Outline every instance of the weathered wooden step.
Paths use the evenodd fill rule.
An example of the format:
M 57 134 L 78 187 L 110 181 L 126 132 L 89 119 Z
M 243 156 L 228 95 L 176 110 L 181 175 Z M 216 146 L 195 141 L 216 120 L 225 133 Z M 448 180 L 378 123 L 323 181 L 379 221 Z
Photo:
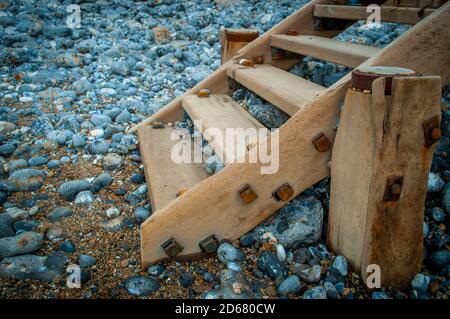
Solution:
M 339 19 L 350 20 L 366 20 L 368 16 L 372 14 L 372 10 L 367 11 L 367 6 L 326 5 L 328 4 L 317 4 L 314 8 L 314 17 Z M 391 22 L 409 24 L 415 24 L 436 10 L 427 8 L 427 9 L 404 7 L 395 7 L 381 6 L 381 22 Z
M 209 176 L 201 163 L 177 163 L 172 160 L 171 155 L 173 146 L 180 142 L 180 138 L 184 138 L 188 142 L 191 137 L 185 130 L 169 127 L 167 125 L 163 128 L 154 128 L 150 125 L 144 125 L 138 129 L 138 135 L 140 143 L 140 150 L 144 165 L 146 178 L 149 188 L 149 192 L 153 210 L 157 211 L 176 199 L 178 193 L 191 188 Z M 171 139 L 176 136 L 179 139 Z
M 301 107 L 309 103 L 326 90 L 324 87 L 299 77 L 286 71 L 280 69 L 269 65 L 258 65 L 251 67 L 245 67 L 238 64 L 234 64 L 227 69 L 227 75 L 246 87 L 264 99 L 271 103 L 291 116 L 297 112 Z
M 227 152 L 225 140 L 226 132 L 229 128 L 242 129 L 244 134 L 247 129 L 255 129 L 254 132 L 258 134 L 258 129 L 265 127 L 254 118 L 242 107 L 228 95 L 212 95 L 208 97 L 200 97 L 193 95 L 187 97 L 182 100 L 183 107 L 189 115 L 198 129 L 202 133 L 204 138 L 210 143 L 221 160 L 227 163 L 227 159 L 236 157 Z M 223 139 L 217 139 L 215 135 L 204 134 L 207 129 L 215 129 L 221 132 Z M 258 136 L 249 134 L 245 140 L 245 146 L 256 143 Z
M 380 49 L 378 48 L 362 45 L 346 42 L 342 42 L 328 38 L 310 35 L 300 35 L 296 36 L 280 34 L 271 36 L 271 46 L 299 54 L 304 56 L 308 56 L 350 67 L 355 68 L 368 59 L 380 51 Z

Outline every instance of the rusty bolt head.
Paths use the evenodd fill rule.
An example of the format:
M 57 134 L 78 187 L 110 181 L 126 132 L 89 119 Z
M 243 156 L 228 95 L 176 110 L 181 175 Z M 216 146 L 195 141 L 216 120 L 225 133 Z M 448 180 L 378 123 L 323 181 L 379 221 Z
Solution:
M 330 148 L 331 144 L 327 136 L 322 133 L 319 133 L 312 141 L 314 145 L 319 152 L 324 152 L 328 150 Z
M 390 176 L 388 177 L 387 177 L 385 190 L 383 198 L 384 201 L 398 201 L 400 197 L 402 191 L 402 187 L 404 178 L 403 176 Z
M 401 194 L 402 186 L 402 185 L 395 183 L 390 186 L 389 191 L 391 195 L 391 196 L 396 197 L 394 196 L 399 196 Z
M 239 65 L 251 67 L 254 66 L 254 62 L 252 60 L 246 59 L 240 59 L 238 63 L 239 63 Z
M 299 35 L 299 32 L 296 30 L 288 30 L 286 34 L 290 36 L 294 36 Z
M 249 204 L 254 201 L 257 197 L 257 195 L 250 185 L 247 184 L 239 190 L 238 193 L 242 200 L 247 204 Z
M 209 97 L 211 92 L 210 91 L 209 89 L 205 88 L 204 89 L 200 89 L 197 93 L 197 96 L 200 97 Z
M 431 130 L 430 134 L 430 138 L 434 140 L 436 140 L 440 138 L 441 136 L 441 129 L 439 128 L 435 128 Z
M 257 56 L 253 58 L 253 62 L 256 64 L 263 64 L 264 62 L 264 57 L 262 56 Z
M 441 136 L 442 132 L 440 126 L 440 121 L 438 116 L 436 115 L 423 122 L 423 126 L 425 141 L 425 146 L 428 147 L 432 145 L 437 141 L 438 141 Z
M 287 183 L 281 185 L 273 194 L 274 197 L 279 201 L 279 200 L 286 201 L 290 199 L 294 194 L 294 191 L 291 186 Z
M 207 253 L 213 253 L 217 251 L 219 244 L 219 242 L 216 236 L 214 234 L 212 235 L 211 235 L 199 242 L 199 245 L 202 250 Z
M 169 257 L 174 257 L 180 253 L 184 248 L 177 243 L 174 238 L 170 238 L 161 245 L 161 247 L 164 251 Z

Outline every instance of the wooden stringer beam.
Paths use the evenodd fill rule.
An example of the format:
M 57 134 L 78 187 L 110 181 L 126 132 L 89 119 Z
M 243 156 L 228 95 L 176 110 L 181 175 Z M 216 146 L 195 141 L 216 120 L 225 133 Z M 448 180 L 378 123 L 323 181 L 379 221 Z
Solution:
M 256 226 L 287 203 L 276 200 L 271 194 L 283 184 L 288 183 L 294 191 L 292 198 L 330 174 L 326 163 L 330 160 L 330 149 L 319 152 L 311 141 L 320 134 L 324 134 L 332 143 L 334 139 L 336 120 L 339 114 L 339 105 L 343 100 L 349 84 L 350 74 L 323 92 L 311 102 L 303 106 L 279 130 L 279 169 L 275 174 L 263 175 L 260 169 L 267 164 L 254 163 L 243 164 L 235 163 L 227 165 L 222 171 L 202 181 L 166 206 L 158 210 L 141 225 L 141 247 L 142 265 L 145 266 L 169 258 L 160 245 L 173 238 L 183 250 L 177 254 L 177 258 L 187 258 L 201 254 L 199 242 L 213 234 L 219 239 L 236 239 Z M 423 74 L 440 75 L 444 84 L 448 83 L 450 78 L 450 12 L 448 3 L 413 27 L 398 39 L 361 65 L 363 66 L 378 65 L 396 66 L 409 68 Z M 237 193 L 248 184 L 257 195 L 256 200 L 246 204 Z M 264 35 L 244 48 L 244 53 L 251 48 L 256 51 L 258 40 L 267 45 L 269 40 Z M 224 72 L 229 65 L 228 61 L 219 72 Z M 179 109 L 172 104 L 171 110 L 179 113 Z M 217 85 L 221 85 L 217 79 L 208 79 Z M 270 145 L 270 139 L 260 142 Z

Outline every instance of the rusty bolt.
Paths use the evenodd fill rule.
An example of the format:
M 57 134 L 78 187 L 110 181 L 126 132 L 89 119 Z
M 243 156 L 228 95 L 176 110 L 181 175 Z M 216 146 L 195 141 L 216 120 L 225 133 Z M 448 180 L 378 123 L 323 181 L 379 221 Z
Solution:
M 278 201 L 283 200 L 281 201 L 286 201 L 290 199 L 294 194 L 294 191 L 291 186 L 287 183 L 286 183 L 282 185 L 273 193 L 273 195 Z
M 425 141 L 425 146 L 428 147 L 435 143 L 441 137 L 442 131 L 441 132 L 439 117 L 436 115 L 423 122 L 423 126 Z
M 328 150 L 330 148 L 331 144 L 328 138 L 325 134 L 321 133 L 320 133 L 314 138 L 313 138 L 312 142 L 316 148 L 319 152 L 324 152 Z
M 263 64 L 264 62 L 264 57 L 262 56 L 257 56 L 253 58 L 253 62 L 256 64 Z
M 204 89 L 200 89 L 197 93 L 197 96 L 200 97 L 209 97 L 211 92 L 210 91 L 210 90 L 206 88 L 202 88 Z
M 434 140 L 436 140 L 440 138 L 441 136 L 441 129 L 439 128 L 433 128 L 435 129 L 431 130 L 430 134 L 430 138 Z
M 246 59 L 240 59 L 238 63 L 239 63 L 239 65 L 251 67 L 254 66 L 254 62 L 252 60 Z
M 402 185 L 395 183 L 390 186 L 389 191 L 392 197 L 393 196 L 399 196 L 401 194 L 402 186 Z
M 211 235 L 199 242 L 199 245 L 202 250 L 207 253 L 213 253 L 217 251 L 219 244 L 217 237 L 213 234 Z
M 404 177 L 402 176 L 389 176 L 387 178 L 385 190 L 383 198 L 384 201 L 398 201 L 400 197 L 402 190 L 403 181 Z
M 177 243 L 174 238 L 170 238 L 161 245 L 161 247 L 164 251 L 169 257 L 174 257 L 181 252 L 184 248 Z
M 242 200 L 247 204 L 249 204 L 254 201 L 257 197 L 257 195 L 250 185 L 247 184 L 239 190 L 238 193 Z

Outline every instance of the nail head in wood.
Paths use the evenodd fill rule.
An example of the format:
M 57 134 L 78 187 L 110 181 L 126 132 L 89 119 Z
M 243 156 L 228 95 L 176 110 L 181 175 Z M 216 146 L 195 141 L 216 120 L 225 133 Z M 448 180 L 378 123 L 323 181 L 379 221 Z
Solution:
M 384 201 L 398 201 L 400 197 L 402 191 L 402 187 L 404 178 L 403 176 L 389 176 L 387 178 L 385 190 L 383 198 Z
M 437 141 L 440 139 L 442 133 L 441 131 L 439 117 L 436 115 L 427 120 L 423 122 L 423 127 L 425 139 L 425 146 L 428 147 L 432 145 Z
M 330 141 L 326 135 L 322 133 L 319 133 L 312 141 L 315 147 L 319 152 L 323 152 L 327 151 L 330 147 L 331 145 Z
M 238 193 L 242 200 L 247 204 L 249 204 L 254 201 L 257 197 L 257 195 L 250 185 L 247 184 L 239 190 Z
M 180 253 L 184 248 L 177 243 L 174 238 L 170 238 L 161 245 L 161 247 L 164 251 L 169 257 L 174 257 Z
M 286 183 L 282 185 L 273 193 L 273 196 L 279 201 L 287 201 L 294 195 L 294 191 L 291 186 L 287 183 Z
M 217 251 L 219 244 L 217 237 L 213 234 L 211 235 L 199 242 L 199 245 L 202 250 L 203 251 L 207 253 L 213 253 Z

